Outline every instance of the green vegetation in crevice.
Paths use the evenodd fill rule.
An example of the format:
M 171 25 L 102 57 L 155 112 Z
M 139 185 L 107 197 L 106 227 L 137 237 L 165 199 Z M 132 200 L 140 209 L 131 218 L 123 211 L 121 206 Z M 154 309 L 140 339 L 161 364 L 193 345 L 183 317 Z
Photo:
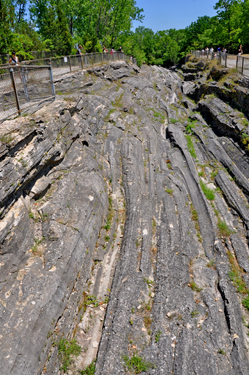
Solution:
M 217 224 L 219 231 L 219 233 L 221 237 L 225 237 L 225 238 L 230 236 L 230 235 L 235 232 L 230 229 L 229 228 L 226 223 L 219 218 L 218 219 L 218 224 Z
M 193 129 L 194 129 L 196 125 L 197 121 L 197 120 L 188 119 L 188 125 L 186 127 L 186 132 L 189 134 L 193 134 L 192 128 Z
M 187 141 L 187 145 L 189 152 L 193 158 L 197 159 L 197 157 L 194 146 L 191 136 L 192 135 L 185 135 L 185 137 Z
M 246 150 L 249 151 L 249 135 L 247 133 L 243 132 L 241 135 L 241 141 L 243 145 L 244 145 Z
M 226 221 L 221 220 L 219 211 L 215 208 L 214 204 L 212 202 L 211 206 L 213 207 L 214 211 L 215 214 L 218 220 L 217 227 L 218 225 L 218 232 L 220 237 L 225 238 L 229 237 L 232 233 L 235 233 L 235 231 L 231 230 L 227 225 L 225 222 Z
M 79 371 L 79 374 L 82 375 L 94 375 L 95 373 L 95 362 L 97 361 L 94 361 L 84 370 Z
M 200 181 L 200 185 L 203 192 L 208 200 L 214 200 L 215 198 L 215 194 L 212 189 L 208 188 L 206 184 L 201 180 Z
M 197 211 L 195 210 L 193 205 L 192 202 L 190 206 L 191 214 L 191 218 L 194 223 L 196 231 L 197 231 L 197 235 L 199 242 L 202 242 L 202 238 L 200 230 L 200 228 L 199 224 Z
M 79 355 L 81 352 L 81 347 L 77 344 L 76 339 L 74 339 L 70 341 L 68 341 L 64 338 L 63 338 L 59 341 L 58 345 L 58 349 L 61 359 L 62 365 L 60 369 L 64 371 L 65 372 L 67 371 L 68 367 L 72 362 L 72 356 L 79 356 Z
M 229 250 L 227 253 L 229 259 L 230 265 L 231 270 L 230 268 L 229 276 L 233 284 L 239 293 L 243 295 L 245 297 L 241 300 L 243 305 L 249 312 L 249 291 L 247 287 L 246 283 L 243 278 L 244 271 L 243 270 L 239 265 L 236 258 L 235 257 Z
M 114 215 L 114 211 L 113 207 L 112 198 L 110 197 L 108 198 L 109 202 L 108 213 L 106 223 L 104 227 L 105 228 L 108 233 L 111 227 L 112 221 Z
M 171 118 L 169 119 L 172 124 L 174 124 L 178 122 L 178 120 Z
M 198 287 L 194 281 L 192 280 L 194 279 L 192 279 L 189 285 L 190 285 L 191 289 L 196 292 L 199 292 L 203 289 L 199 287 Z
M 130 357 L 126 356 L 123 357 L 124 361 L 124 367 L 125 367 L 127 371 L 133 371 L 133 373 L 138 374 L 139 374 L 142 372 L 148 371 L 151 368 L 155 368 L 155 366 L 149 362 L 145 361 L 143 358 L 136 354 L 132 356 L 134 357 L 128 358 Z
M 175 190 L 171 189 L 165 188 L 166 193 L 170 194 L 172 196 L 174 191 Z
M 162 333 L 161 330 L 158 330 L 155 335 L 155 342 L 157 343 L 160 339 Z

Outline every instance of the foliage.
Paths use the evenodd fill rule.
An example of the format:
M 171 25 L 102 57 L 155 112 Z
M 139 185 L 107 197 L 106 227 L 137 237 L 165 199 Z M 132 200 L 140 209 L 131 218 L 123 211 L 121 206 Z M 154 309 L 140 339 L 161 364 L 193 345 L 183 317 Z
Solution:
M 83 375 L 94 375 L 95 373 L 95 361 L 94 361 L 84 370 L 79 371 L 80 374 Z
M 125 366 L 128 371 L 132 371 L 133 370 L 135 374 L 140 374 L 138 373 L 144 372 L 151 368 L 153 368 L 153 366 L 151 363 L 147 362 L 141 357 L 137 355 L 132 356 L 134 357 L 129 358 L 128 356 L 124 356 L 124 358 Z
M 208 200 L 214 200 L 215 198 L 215 194 L 212 189 L 209 189 L 205 183 L 201 180 L 200 181 L 200 185 L 203 192 Z
M 190 135 L 185 135 L 187 141 L 187 145 L 189 152 L 190 153 L 192 157 L 196 159 L 197 157 L 194 146 L 192 139 Z
M 218 221 L 218 225 L 217 223 L 218 227 L 220 236 L 224 237 L 228 237 L 232 234 L 232 230 L 229 229 L 226 223 L 219 218 Z
M 80 43 L 83 47 L 82 52 L 102 51 L 103 46 L 118 49 L 121 45 L 124 52 L 135 57 L 139 66 L 143 63 L 167 66 L 178 63 L 188 53 L 194 49 L 226 47 L 229 53 L 237 53 L 239 44 L 243 44 L 244 52 L 249 50 L 248 36 L 249 32 L 249 0 L 218 0 L 214 7 L 216 15 L 211 18 L 207 16 L 200 17 L 183 30 L 167 29 L 156 32 L 143 26 L 138 27 L 132 32 L 132 22 L 136 20 L 142 22 L 144 17 L 143 10 L 138 7 L 135 0 L 95 0 L 94 3 L 90 0 L 29 0 L 0 0 L 0 54 L 8 53 L 14 48 L 21 57 L 32 58 L 31 50 L 56 50 L 58 56 L 76 51 L 75 47 Z
M 73 355 L 77 356 L 79 355 L 81 351 L 81 347 L 77 344 L 76 339 L 71 340 L 73 341 L 68 342 L 66 339 L 62 338 L 59 342 L 58 347 L 59 354 L 61 355 L 61 359 L 62 363 L 61 370 L 63 370 L 65 372 L 67 371 L 68 367 L 71 363 L 72 361 L 71 356 Z

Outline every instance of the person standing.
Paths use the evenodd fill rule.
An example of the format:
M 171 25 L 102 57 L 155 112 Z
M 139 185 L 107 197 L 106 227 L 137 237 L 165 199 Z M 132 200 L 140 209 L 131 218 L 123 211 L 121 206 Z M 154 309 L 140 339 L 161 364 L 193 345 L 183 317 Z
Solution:
M 241 44 L 239 47 L 238 54 L 239 56 L 243 54 L 243 49 Z
M 19 64 L 19 60 L 15 53 L 15 50 L 14 52 L 13 50 L 12 55 L 9 61 L 9 64 L 13 65 L 17 65 Z
M 80 44 L 77 49 L 76 55 L 78 56 L 82 55 L 81 48 L 82 50 L 82 46 Z

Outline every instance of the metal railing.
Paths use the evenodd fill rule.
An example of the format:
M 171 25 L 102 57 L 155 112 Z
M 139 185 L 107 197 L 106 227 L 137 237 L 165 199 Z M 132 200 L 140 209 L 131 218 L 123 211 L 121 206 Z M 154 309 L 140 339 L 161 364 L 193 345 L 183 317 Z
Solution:
M 47 59 L 32 60 L 23 62 L 17 66 L 7 65 L 0 67 L 0 121 L 1 121 L 17 113 L 19 114 L 30 106 L 46 99 L 55 97 L 54 77 L 86 68 L 96 65 L 100 65 L 111 62 L 122 60 L 136 64 L 136 60 L 123 53 L 114 52 L 116 53 L 96 53 L 80 55 L 73 55 Z
M 233 55 L 222 52 L 217 52 L 203 51 L 205 52 L 199 51 L 191 51 L 191 54 L 200 59 L 203 58 L 203 59 L 214 60 L 216 59 L 219 64 L 232 69 L 236 69 L 242 74 L 249 76 L 249 58 L 239 55 Z
M 51 66 L 14 66 L 6 68 L 0 68 L 0 121 L 1 121 L 16 113 L 21 114 L 21 112 L 33 105 L 46 99 L 55 97 L 55 93 L 52 70 Z

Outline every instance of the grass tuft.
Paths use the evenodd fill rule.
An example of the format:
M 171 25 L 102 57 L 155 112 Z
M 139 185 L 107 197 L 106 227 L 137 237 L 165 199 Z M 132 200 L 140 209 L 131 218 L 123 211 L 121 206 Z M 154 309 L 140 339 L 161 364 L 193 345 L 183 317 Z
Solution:
M 229 229 L 226 223 L 219 218 L 218 220 L 218 224 L 216 225 L 218 225 L 219 233 L 221 237 L 229 237 L 233 232 L 233 231 Z
M 174 191 L 175 190 L 171 189 L 165 188 L 165 191 L 172 196 Z
M 192 135 L 185 135 L 185 137 L 187 141 L 187 146 L 190 153 L 192 157 L 196 159 L 197 157 L 194 146 L 191 136 Z
M 77 344 L 76 339 L 73 339 L 73 340 L 69 342 L 64 338 L 62 338 L 59 342 L 58 346 L 58 350 L 61 357 L 62 364 L 61 369 L 62 370 L 65 372 L 67 371 L 68 367 L 72 362 L 71 356 L 74 355 L 74 356 L 78 356 L 81 352 L 81 347 Z
M 95 373 L 95 361 L 94 361 L 84 370 L 79 371 L 80 374 L 83 375 L 94 375 Z
M 215 198 L 215 192 L 214 194 L 213 190 L 209 189 L 206 184 L 202 181 L 200 179 L 200 185 L 203 192 L 208 200 L 214 200 Z
M 150 362 L 146 362 L 143 358 L 137 355 L 135 355 L 131 358 L 127 357 L 129 356 L 124 356 L 124 358 L 125 366 L 128 371 L 132 371 L 136 374 L 140 374 L 139 373 L 148 371 L 150 368 L 154 368 L 154 367 Z

